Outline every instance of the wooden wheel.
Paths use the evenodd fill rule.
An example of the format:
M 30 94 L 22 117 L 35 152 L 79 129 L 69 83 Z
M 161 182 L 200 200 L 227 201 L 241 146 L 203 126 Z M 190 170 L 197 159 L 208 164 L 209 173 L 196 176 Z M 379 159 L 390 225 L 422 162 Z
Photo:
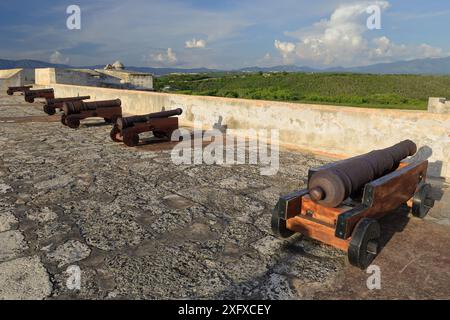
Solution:
M 296 233 L 286 228 L 286 220 L 282 219 L 280 219 L 279 214 L 277 209 L 276 209 L 272 211 L 271 226 L 272 231 L 277 237 L 282 238 L 288 238 L 295 234 Z
M 67 118 L 65 114 L 64 113 L 61 117 L 61 123 L 66 126 L 67 126 L 67 120 L 66 122 Z
M 56 112 L 55 108 L 51 107 L 47 105 L 44 105 L 43 109 L 46 114 L 50 115 L 54 115 Z
M 423 219 L 428 213 L 430 209 L 434 206 L 434 202 L 435 202 L 431 197 L 431 185 L 429 184 L 422 184 L 419 188 L 419 189 L 414 196 L 413 199 L 412 214 L 416 217 Z
M 348 250 L 348 259 L 351 264 L 364 270 L 369 266 L 378 254 L 379 248 L 379 240 L 381 231 L 378 221 L 370 218 L 362 218 L 354 229 Z
M 124 136 L 123 138 L 123 142 L 129 147 L 134 147 L 138 145 L 139 143 L 139 136 L 138 134 L 134 134 L 129 136 Z
M 66 120 L 67 126 L 68 126 L 73 129 L 79 128 L 80 124 L 80 120 L 75 118 L 73 118 L 69 116 L 68 118 L 67 116 L 65 122 Z
M 123 140 L 123 136 L 122 138 L 121 132 L 117 125 L 114 125 L 110 133 L 110 135 L 111 139 L 115 142 L 122 142 Z

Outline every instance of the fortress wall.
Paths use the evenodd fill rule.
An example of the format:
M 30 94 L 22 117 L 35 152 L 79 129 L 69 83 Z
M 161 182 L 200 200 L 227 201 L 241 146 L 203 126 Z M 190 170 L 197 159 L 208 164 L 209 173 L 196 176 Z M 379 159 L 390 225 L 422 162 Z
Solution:
M 57 97 L 84 95 L 90 95 L 93 100 L 122 99 L 124 112 L 130 114 L 143 114 L 182 107 L 184 112 L 180 119 L 182 125 L 192 126 L 194 120 L 201 121 L 205 127 L 210 128 L 219 123 L 231 129 L 278 129 L 282 146 L 330 155 L 339 158 L 347 157 L 390 146 L 404 139 L 411 139 L 421 146 L 429 146 L 432 150 L 429 172 L 430 176 L 450 178 L 450 114 L 436 114 L 428 112 L 399 110 L 373 109 L 323 105 L 317 105 L 212 97 L 183 95 L 90 87 L 52 84 Z
M 14 86 L 18 86 L 32 84 L 34 83 L 34 69 L 22 69 L 17 69 L 0 70 L 0 91 L 4 91 L 8 89 L 8 87 Z
M 429 98 L 428 109 L 429 112 L 435 113 L 439 113 L 450 114 L 450 101 L 445 99 L 446 98 L 437 98 L 431 97 L 433 98 Z
M 35 83 L 41 85 L 49 85 L 55 83 L 56 83 L 56 69 L 54 68 L 39 68 L 35 70 Z

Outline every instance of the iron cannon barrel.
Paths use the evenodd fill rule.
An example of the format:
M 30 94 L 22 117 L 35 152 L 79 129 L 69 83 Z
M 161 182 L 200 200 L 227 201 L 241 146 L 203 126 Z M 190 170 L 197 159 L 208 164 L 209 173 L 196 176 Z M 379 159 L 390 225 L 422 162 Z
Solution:
M 16 86 L 8 87 L 8 89 L 15 90 L 23 90 L 30 89 L 33 87 L 30 85 L 26 85 L 28 86 Z
M 67 115 L 78 113 L 80 113 L 83 111 L 94 111 L 100 108 L 112 108 L 121 106 L 121 99 L 117 99 L 113 100 L 107 100 L 90 102 L 76 101 L 63 102 L 63 110 L 66 116 Z
M 52 89 L 36 89 L 34 90 L 28 90 L 24 91 L 25 96 L 28 96 L 33 97 L 42 94 L 50 93 L 54 93 L 54 90 Z
M 410 140 L 406 140 L 386 149 L 372 151 L 366 154 L 344 160 L 336 163 L 322 170 L 320 170 L 312 174 L 308 184 L 309 193 L 312 200 L 326 207 L 337 207 L 348 197 L 357 193 L 368 183 L 394 171 L 398 168 L 401 161 L 406 158 L 413 155 L 417 152 L 417 147 L 415 143 Z
M 50 105 L 61 104 L 65 102 L 78 101 L 80 101 L 90 99 L 90 96 L 79 96 L 75 97 L 67 97 L 63 98 L 47 99 L 47 105 Z
M 146 115 L 134 116 L 123 118 L 119 118 L 117 121 L 117 126 L 121 129 L 122 129 L 133 126 L 136 123 L 143 123 L 147 122 L 152 119 L 163 118 L 168 118 L 174 116 L 181 115 L 183 111 L 180 107 L 176 109 L 168 111 L 163 111 L 155 113 L 148 114 Z

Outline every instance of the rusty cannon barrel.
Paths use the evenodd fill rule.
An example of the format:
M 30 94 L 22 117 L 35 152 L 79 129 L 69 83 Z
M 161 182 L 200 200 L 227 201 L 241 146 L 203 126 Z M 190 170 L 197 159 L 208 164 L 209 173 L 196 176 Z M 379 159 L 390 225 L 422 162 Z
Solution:
M 51 99 L 47 99 L 43 109 L 47 114 L 52 115 L 56 113 L 56 109 L 62 109 L 65 102 L 80 101 L 90 99 L 90 96 L 79 96 L 75 97 L 70 97 Z
M 47 99 L 47 104 L 49 105 L 53 105 L 62 104 L 65 102 L 80 101 L 90 99 L 90 96 L 79 96 L 75 97 L 67 97 L 63 98 Z
M 33 87 L 30 85 L 28 86 L 24 86 L 8 87 L 7 92 L 7 94 L 11 96 L 16 92 L 24 92 L 29 90 Z
M 180 115 L 184 112 L 181 108 L 177 108 L 177 109 L 148 114 L 149 115 L 134 116 L 123 118 L 118 118 L 117 120 L 117 124 L 118 128 L 122 130 L 126 128 L 130 127 L 137 123 L 144 123 L 150 121 L 151 119 L 164 118 L 168 118 L 174 116 Z
M 24 91 L 25 101 L 30 102 L 28 103 L 33 103 L 36 98 L 54 99 L 54 90 L 52 89 L 39 89 L 37 90 L 30 90 Z
M 121 106 L 121 99 L 116 99 L 114 100 L 110 100 L 98 101 L 90 102 L 76 101 L 67 102 L 63 103 L 63 110 L 65 115 L 76 114 L 80 113 L 84 111 L 94 111 L 98 109 L 107 108 L 115 108 Z
M 417 152 L 417 147 L 415 143 L 410 140 L 406 140 L 386 149 L 372 151 L 369 153 L 341 161 L 327 167 L 312 174 L 309 180 L 308 185 L 309 193 L 312 200 L 326 207 L 334 208 L 338 206 L 346 199 L 351 196 L 356 194 L 368 183 L 394 171 L 398 168 L 401 161 L 406 158 L 413 155 Z

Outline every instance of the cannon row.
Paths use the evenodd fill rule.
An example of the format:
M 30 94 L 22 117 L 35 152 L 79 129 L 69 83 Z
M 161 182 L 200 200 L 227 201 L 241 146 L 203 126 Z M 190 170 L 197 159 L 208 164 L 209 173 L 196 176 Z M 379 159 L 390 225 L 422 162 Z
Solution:
M 55 98 L 54 89 L 37 89 L 33 90 L 31 86 L 23 86 L 21 87 L 9 87 L 6 94 L 11 95 L 18 92 L 24 95 L 25 101 L 32 103 L 37 99 L 45 99 L 45 103 L 43 107 L 44 112 L 50 115 L 55 115 L 58 109 L 61 113 L 61 123 L 69 128 L 76 129 L 80 127 L 82 120 L 93 118 L 103 118 L 106 123 L 113 125 L 110 135 L 111 139 L 116 142 L 122 142 L 126 145 L 132 147 L 137 146 L 140 141 L 139 134 L 146 132 L 152 132 L 156 138 L 161 139 L 170 140 L 173 132 L 179 128 L 179 124 L 177 116 L 182 114 L 183 110 L 179 108 L 174 110 L 164 111 L 138 116 L 123 117 L 122 110 L 122 104 L 121 99 L 85 102 L 91 98 L 90 96 L 83 96 Z

